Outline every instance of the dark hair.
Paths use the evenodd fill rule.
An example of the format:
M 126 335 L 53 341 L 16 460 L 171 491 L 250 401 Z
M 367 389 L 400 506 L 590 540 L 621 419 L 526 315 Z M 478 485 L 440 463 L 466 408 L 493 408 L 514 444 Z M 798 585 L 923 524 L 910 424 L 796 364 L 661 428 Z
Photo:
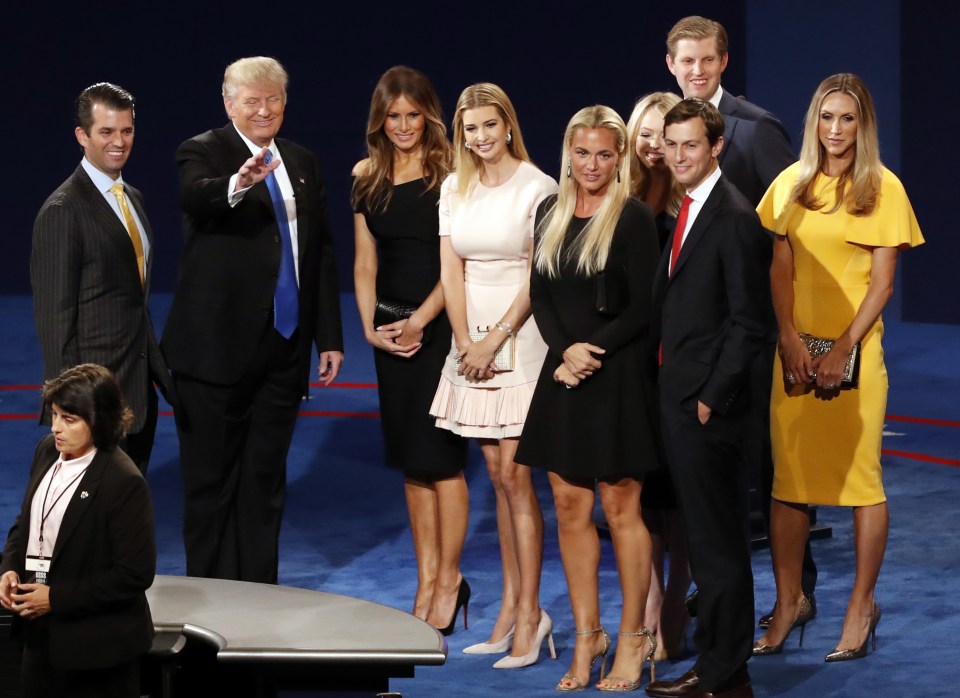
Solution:
M 683 123 L 693 118 L 700 118 L 704 124 L 710 147 L 714 146 L 724 134 L 724 125 L 723 118 L 718 109 L 710 103 L 698 98 L 688 98 L 682 100 L 667 112 L 664 117 L 664 132 L 670 124 Z
M 92 111 L 94 104 L 100 104 L 118 111 L 131 110 L 131 116 L 135 121 L 135 101 L 132 94 L 118 85 L 106 82 L 101 82 L 89 86 L 81 92 L 76 101 L 76 120 L 75 125 L 81 128 L 89 135 L 94 121 Z
M 85 421 L 91 431 L 94 443 L 98 449 L 112 450 L 126 434 L 133 419 L 132 411 L 126 406 L 118 384 L 112 373 L 102 366 L 94 364 L 81 364 L 65 371 L 55 378 L 46 381 L 41 391 L 45 410 L 55 405 L 62 411 L 79 417 Z

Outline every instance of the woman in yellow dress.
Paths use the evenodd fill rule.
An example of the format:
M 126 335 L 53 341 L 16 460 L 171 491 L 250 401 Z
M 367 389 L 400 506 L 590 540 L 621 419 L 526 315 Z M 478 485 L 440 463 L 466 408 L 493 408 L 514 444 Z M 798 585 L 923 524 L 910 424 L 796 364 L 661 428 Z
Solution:
M 865 657 L 870 636 L 875 640 L 880 611 L 873 596 L 887 540 L 888 512 L 881 477 L 880 452 L 888 384 L 881 343 L 883 331 L 881 312 L 892 293 L 898 250 L 924 243 L 911 206 L 899 179 L 880 163 L 874 103 L 862 81 L 853 74 L 837 74 L 821 82 L 807 111 L 800 161 L 779 174 L 757 208 L 763 224 L 776 233 L 771 281 L 780 337 L 771 398 L 771 427 L 775 470 L 771 510 L 771 537 L 777 601 L 771 625 L 753 648 L 754 655 L 779 653 L 792 628 L 803 628 L 813 615 L 810 603 L 801 590 L 801 562 L 809 528 L 808 505 L 853 506 L 856 573 L 839 643 L 825 661 L 840 661 Z M 860 343 L 859 387 L 846 387 L 840 383 L 849 354 Z M 835 340 L 832 350 L 813 357 L 798 332 Z

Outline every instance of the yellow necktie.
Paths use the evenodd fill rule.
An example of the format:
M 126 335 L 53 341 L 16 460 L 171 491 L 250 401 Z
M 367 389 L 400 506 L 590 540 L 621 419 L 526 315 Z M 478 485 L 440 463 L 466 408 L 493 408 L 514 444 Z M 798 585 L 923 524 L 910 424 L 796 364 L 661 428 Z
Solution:
M 141 284 L 143 287 L 144 281 L 144 251 L 141 237 L 135 221 L 128 206 L 124 193 L 122 184 L 117 182 L 110 189 L 117 199 L 122 214 L 125 221 L 127 230 L 132 242 L 135 251 Z

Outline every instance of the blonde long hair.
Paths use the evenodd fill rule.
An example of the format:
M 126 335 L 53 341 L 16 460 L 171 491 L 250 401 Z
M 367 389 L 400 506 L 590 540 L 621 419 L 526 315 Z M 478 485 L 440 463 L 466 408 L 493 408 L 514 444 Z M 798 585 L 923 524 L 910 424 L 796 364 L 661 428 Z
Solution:
M 558 199 L 541 222 L 541 237 L 535 253 L 535 263 L 539 271 L 552 278 L 558 277 L 560 267 L 565 259 L 575 259 L 577 272 L 589 277 L 604 269 L 618 220 L 629 196 L 630 160 L 626 155 L 627 143 L 627 130 L 622 118 L 611 108 L 600 104 L 579 110 L 571 119 L 565 131 L 561 153 L 561 169 L 566 165 L 575 132 L 579 129 L 607 129 L 613 133 L 619 158 L 617 174 L 611 178 L 602 204 L 570 246 L 563 251 L 564 238 L 575 211 L 578 188 L 577 181 L 562 171 Z
M 419 109 L 426 120 L 419 144 L 427 190 L 439 189 L 452 164 L 452 149 L 447 138 L 439 100 L 428 78 L 416 69 L 401 65 L 389 69 L 381 77 L 374 88 L 366 130 L 366 139 L 369 162 L 366 172 L 359 173 L 354 182 L 351 194 L 351 203 L 355 209 L 364 208 L 374 211 L 386 209 L 393 191 L 394 147 L 383 129 L 390 104 L 403 95 Z
M 635 149 L 642 119 L 650 109 L 656 109 L 662 117 L 674 106 L 681 101 L 680 97 L 670 92 L 654 92 L 643 97 L 636 103 L 627 125 L 628 151 L 630 162 L 630 195 L 645 201 L 650 189 L 652 174 Z M 669 170 L 667 172 L 671 183 L 669 203 L 666 208 L 667 212 L 674 217 L 678 215 L 685 192 L 684 187 L 677 182 Z M 657 202 L 647 202 L 652 204 Z
M 458 187 L 457 192 L 464 196 L 479 179 L 479 174 L 482 169 L 483 161 L 477 154 L 465 147 L 464 111 L 490 106 L 495 107 L 503 120 L 508 132 L 512 134 L 511 140 L 507 145 L 508 151 L 521 161 L 531 162 L 524 143 L 513 104 L 502 88 L 492 83 L 476 83 L 464 89 L 458 100 L 453 120 L 455 163 Z
M 814 190 L 817 177 L 822 173 L 826 155 L 819 138 L 818 128 L 821 108 L 827 96 L 836 92 L 850 95 L 857 105 L 858 126 L 853 164 L 840 176 L 836 189 L 836 199 L 827 213 L 834 213 L 846 202 L 846 209 L 851 215 L 866 216 L 873 212 L 878 201 L 883 172 L 883 168 L 879 153 L 876 113 L 871 95 L 860 78 L 852 73 L 841 73 L 830 76 L 820 83 L 811 101 L 805 119 L 804 134 L 797 182 L 790 195 L 790 201 L 809 210 L 819 211 L 829 204 L 818 199 Z

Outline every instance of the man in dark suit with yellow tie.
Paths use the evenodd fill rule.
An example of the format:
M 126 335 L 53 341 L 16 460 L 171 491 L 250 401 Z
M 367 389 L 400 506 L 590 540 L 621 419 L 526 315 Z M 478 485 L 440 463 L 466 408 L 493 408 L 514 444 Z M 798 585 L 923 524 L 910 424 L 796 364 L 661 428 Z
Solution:
M 121 446 L 144 474 L 152 449 L 157 419 L 156 382 L 170 398 L 168 374 L 155 337 L 147 303 L 153 259 L 153 237 L 140 192 L 124 181 L 121 172 L 130 155 L 134 140 L 134 98 L 127 90 L 109 83 L 97 83 L 83 90 L 76 102 L 76 137 L 85 155 L 74 173 L 50 195 L 41 208 L 34 224 L 30 270 L 36 328 L 43 356 L 45 381 L 80 363 L 95 363 L 112 370 L 135 417 L 130 432 Z
M 271 583 L 277 582 L 278 542 L 285 493 L 286 459 L 302 394 L 308 378 L 312 345 L 317 346 L 321 381 L 328 384 L 336 377 L 343 359 L 338 289 L 323 185 L 315 157 L 304 148 L 276 136 L 284 119 L 287 73 L 273 57 L 242 58 L 226 68 L 222 95 L 230 124 L 207 132 L 183 142 L 177 152 L 185 241 L 177 286 L 162 341 L 180 401 L 176 412 L 185 500 L 184 535 L 188 575 Z

